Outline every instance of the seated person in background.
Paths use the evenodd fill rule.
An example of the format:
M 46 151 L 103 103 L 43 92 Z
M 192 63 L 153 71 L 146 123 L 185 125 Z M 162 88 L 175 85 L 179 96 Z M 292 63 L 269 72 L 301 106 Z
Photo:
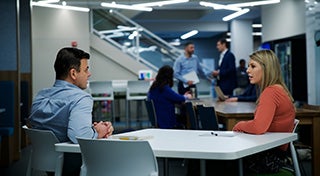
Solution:
M 249 78 L 251 84 L 256 84 L 259 88 L 261 93 L 257 101 L 257 105 L 253 120 L 245 121 L 241 121 L 236 124 L 232 130 L 242 132 L 253 134 L 263 134 L 267 132 L 292 132 L 294 126 L 295 112 L 295 108 L 293 104 L 293 98 L 287 88 L 282 78 L 279 60 L 272 50 L 259 50 L 250 55 L 249 65 L 247 71 Z M 244 161 L 245 165 L 249 171 L 253 171 L 261 173 L 270 173 L 279 171 L 281 164 L 281 156 L 284 155 L 288 147 L 288 144 L 247 157 Z M 273 161 L 273 165 L 269 163 Z M 267 161 L 269 162 L 262 162 Z
M 229 102 L 235 102 L 239 101 L 250 102 L 255 102 L 257 99 L 257 93 L 256 89 L 257 89 L 255 85 L 253 84 L 249 84 L 245 90 L 241 95 L 236 96 L 226 97 L 227 99 L 224 101 Z
M 92 118 L 93 100 L 90 94 L 83 91 L 87 86 L 88 78 L 92 75 L 89 71 L 88 60 L 91 56 L 89 54 L 79 49 L 73 48 L 62 48 L 58 53 L 54 64 L 54 68 L 56 73 L 56 79 L 53 87 L 42 90 L 39 92 L 33 101 L 32 106 L 31 113 L 28 120 L 29 122 L 28 126 L 31 128 L 47 130 L 52 130 L 60 142 L 70 141 L 73 143 L 78 143 L 76 137 L 93 138 L 108 138 L 113 132 L 113 127 L 111 122 L 101 122 L 92 124 Z M 78 171 L 71 171 L 74 173 L 65 173 L 65 170 L 62 172 L 66 175 L 79 175 L 73 172 L 80 172 L 81 161 L 81 155 L 70 156 L 72 165 L 74 162 L 73 158 L 78 158 L 80 161 L 78 162 L 79 168 L 74 168 Z M 70 162 L 66 160 L 67 155 L 65 154 L 65 164 Z M 71 167 L 67 166 L 63 169 L 67 169 Z
M 188 91 L 183 95 L 181 95 L 177 93 L 172 90 L 173 82 L 173 75 L 174 71 L 173 71 L 172 67 L 171 67 L 167 65 L 160 68 L 154 82 L 153 82 L 148 93 L 148 98 L 152 100 L 153 100 L 157 117 L 157 120 L 159 128 L 171 129 L 176 128 L 183 128 L 183 124 L 178 122 L 175 113 L 175 104 L 179 104 L 185 102 L 186 99 L 192 98 L 191 93 L 190 95 Z
M 236 87 L 233 91 L 233 95 L 239 95 L 243 93 L 249 84 L 248 73 L 247 75 L 246 69 L 247 71 L 246 65 L 246 61 L 243 59 L 242 58 L 239 62 L 239 65 L 236 70 L 237 80 L 237 89 Z

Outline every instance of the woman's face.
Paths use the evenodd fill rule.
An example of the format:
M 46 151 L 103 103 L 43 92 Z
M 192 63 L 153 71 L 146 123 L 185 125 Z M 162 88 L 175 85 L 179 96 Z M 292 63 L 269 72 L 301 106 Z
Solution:
M 256 84 L 260 85 L 262 80 L 262 76 L 263 72 L 262 67 L 259 63 L 251 59 L 250 60 L 248 66 L 247 71 L 249 78 L 251 84 Z

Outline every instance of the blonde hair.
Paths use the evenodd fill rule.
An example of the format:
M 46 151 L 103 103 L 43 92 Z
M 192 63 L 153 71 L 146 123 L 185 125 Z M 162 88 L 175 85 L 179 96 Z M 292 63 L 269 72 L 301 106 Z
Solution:
M 284 82 L 282 77 L 280 65 L 278 57 L 275 54 L 272 50 L 260 50 L 255 52 L 250 55 L 250 59 L 257 62 L 261 65 L 263 71 L 261 83 L 259 86 L 261 94 L 265 88 L 272 85 L 278 84 L 282 86 L 287 93 L 292 102 L 294 101 L 293 97 L 292 96 Z M 259 101 L 259 97 L 257 101 L 258 103 Z

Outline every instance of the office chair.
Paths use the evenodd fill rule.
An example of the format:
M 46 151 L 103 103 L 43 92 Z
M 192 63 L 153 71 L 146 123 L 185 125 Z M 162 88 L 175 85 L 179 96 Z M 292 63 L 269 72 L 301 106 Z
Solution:
M 59 142 L 58 140 L 52 131 L 46 130 L 41 130 L 28 128 L 27 126 L 23 126 L 23 128 L 30 139 L 32 147 L 31 154 L 28 164 L 27 171 L 26 175 L 29 176 L 33 175 L 33 170 L 40 170 L 50 172 L 55 172 L 55 176 L 59 176 L 62 175 L 63 162 L 64 154 L 61 152 L 57 152 L 56 153 L 54 144 Z
M 214 107 L 213 106 L 207 107 L 206 107 L 202 105 L 197 105 L 197 109 L 200 121 L 201 126 L 201 130 L 219 130 L 218 120 L 217 119 Z
M 112 102 L 111 105 L 111 112 L 112 122 L 116 121 L 115 120 L 114 115 L 114 104 L 113 106 L 114 98 L 114 93 L 112 83 L 112 81 L 90 81 L 89 84 L 90 92 L 93 98 L 93 101 L 99 102 L 103 101 L 107 101 Z M 97 121 L 104 121 L 109 119 L 104 119 L 100 116 L 101 117 L 94 117 L 94 120 Z
M 118 176 L 124 176 L 128 175 L 133 176 L 158 176 L 158 168 L 157 161 L 155 157 L 152 149 L 148 141 L 136 140 L 109 140 L 77 138 L 79 143 L 82 155 L 83 161 L 83 166 L 81 171 L 81 175 L 92 176 L 103 176 L 107 175 Z
M 299 164 L 296 151 L 294 146 L 293 143 L 294 142 L 290 142 L 289 146 L 290 145 L 291 156 L 293 161 L 294 171 L 296 176 L 300 176 L 301 175 L 300 170 Z M 299 121 L 300 120 L 296 119 L 294 121 L 294 126 L 293 133 L 297 132 L 296 131 L 296 129 L 299 123 Z
M 197 118 L 195 110 L 193 106 L 192 102 L 187 102 L 185 103 L 186 109 L 186 110 L 189 120 L 190 125 L 190 129 L 194 130 L 198 130 L 199 129 L 198 118 Z
M 145 100 L 145 104 L 147 111 L 149 119 L 151 123 L 152 127 L 158 128 L 157 119 L 157 117 L 154 105 L 153 100 L 146 98 Z

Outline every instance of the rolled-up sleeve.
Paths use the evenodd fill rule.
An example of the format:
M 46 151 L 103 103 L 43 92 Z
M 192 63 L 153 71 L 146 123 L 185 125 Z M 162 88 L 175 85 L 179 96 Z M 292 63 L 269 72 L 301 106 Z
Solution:
M 68 131 L 68 138 L 74 143 L 78 143 L 76 137 L 91 138 L 97 138 L 98 134 L 92 126 L 92 117 L 93 101 L 91 97 L 89 96 L 85 96 L 81 98 L 73 105 L 72 105 L 69 118 Z

